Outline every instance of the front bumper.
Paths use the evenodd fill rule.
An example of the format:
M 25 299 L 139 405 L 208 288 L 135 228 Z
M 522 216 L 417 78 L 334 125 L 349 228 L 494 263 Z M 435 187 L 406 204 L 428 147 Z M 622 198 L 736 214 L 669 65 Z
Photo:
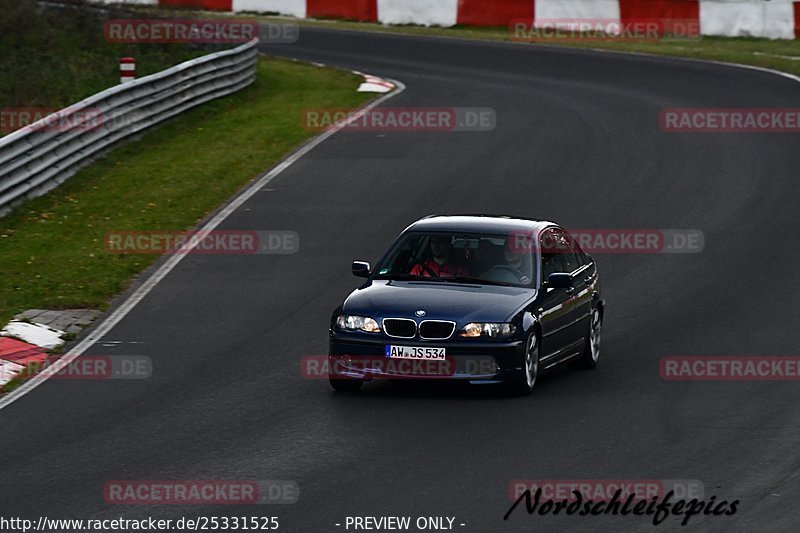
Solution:
M 485 384 L 502 382 L 520 370 L 525 344 L 522 340 L 513 339 L 496 341 L 451 339 L 440 341 L 425 341 L 417 339 L 398 339 L 379 334 L 374 335 L 368 334 L 331 331 L 329 339 L 330 375 L 348 379 L 380 379 L 459 380 Z M 426 347 L 445 347 L 447 359 L 443 362 L 391 359 L 386 356 L 387 344 Z

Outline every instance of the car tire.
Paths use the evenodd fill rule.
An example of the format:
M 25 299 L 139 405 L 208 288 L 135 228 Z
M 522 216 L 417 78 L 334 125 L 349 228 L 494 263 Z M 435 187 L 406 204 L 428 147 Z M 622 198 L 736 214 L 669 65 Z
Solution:
M 577 362 L 579 367 L 585 369 L 592 369 L 596 367 L 599 361 L 603 315 L 600 307 L 594 304 L 590 313 L 589 334 L 586 341 L 583 353 Z
M 539 364 L 540 342 L 536 333 L 531 333 L 526 340 L 526 347 L 522 361 L 521 370 L 518 370 L 511 383 L 511 392 L 516 395 L 526 396 L 532 393 L 539 374 Z

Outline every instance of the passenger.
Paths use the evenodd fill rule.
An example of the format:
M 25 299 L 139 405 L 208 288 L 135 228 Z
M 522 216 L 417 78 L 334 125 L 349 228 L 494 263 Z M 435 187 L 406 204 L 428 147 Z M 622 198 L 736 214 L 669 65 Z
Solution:
M 466 269 L 462 266 L 451 262 L 452 248 L 450 236 L 431 236 L 429 244 L 432 256 L 423 262 L 417 264 L 411 269 L 410 274 L 419 276 L 430 277 L 453 277 L 468 276 Z

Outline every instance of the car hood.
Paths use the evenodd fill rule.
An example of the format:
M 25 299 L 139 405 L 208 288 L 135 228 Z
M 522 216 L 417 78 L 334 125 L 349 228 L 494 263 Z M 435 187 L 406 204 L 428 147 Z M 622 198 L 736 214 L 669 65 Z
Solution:
M 343 305 L 343 313 L 368 316 L 378 319 L 389 317 L 403 317 L 414 318 L 416 310 L 425 310 L 424 319 L 446 319 L 464 323 L 475 321 L 494 322 L 504 322 L 509 320 L 536 296 L 536 290 L 524 288 L 484 285 L 461 284 L 446 282 L 399 281 L 376 280 L 352 292 Z

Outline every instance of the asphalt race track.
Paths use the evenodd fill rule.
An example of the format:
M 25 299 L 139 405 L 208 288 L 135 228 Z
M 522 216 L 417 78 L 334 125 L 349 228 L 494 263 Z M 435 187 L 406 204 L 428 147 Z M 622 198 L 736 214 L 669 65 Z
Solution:
M 797 108 L 800 82 L 765 72 L 683 60 L 519 45 L 304 29 L 298 44 L 264 47 L 268 53 L 354 69 L 401 81 L 408 88 L 384 104 L 391 107 L 484 107 L 496 110 L 497 128 L 488 132 L 340 132 L 309 152 L 228 217 L 219 229 L 273 229 L 299 232 L 300 252 L 293 255 L 189 255 L 87 354 L 150 356 L 155 368 L 149 381 L 89 381 L 51 380 L 1 411 L 0 488 L 4 515 L 59 518 L 222 516 L 278 516 L 283 532 L 336 532 L 347 516 L 452 516 L 460 532 L 654 530 L 649 516 L 529 516 L 519 507 L 506 522 L 510 481 L 518 479 L 686 479 L 702 481 L 706 497 L 741 501 L 734 517 L 697 516 L 683 529 L 678 518 L 668 518 L 658 530 L 789 531 L 797 527 L 800 486 L 800 392 L 795 381 L 664 381 L 659 374 L 659 359 L 666 355 L 798 355 L 797 317 L 800 278 L 790 270 L 798 261 L 800 141 L 793 133 L 664 133 L 658 125 L 661 109 L 678 107 Z M 555 220 L 569 228 L 677 228 L 702 230 L 706 246 L 700 254 L 597 254 L 607 306 L 601 363 L 595 371 L 558 371 L 542 380 L 531 398 L 510 398 L 492 389 L 369 383 L 358 396 L 334 394 L 326 382 L 300 376 L 300 357 L 326 354 L 329 313 L 358 282 L 349 272 L 352 259 L 376 260 L 399 230 L 426 213 L 510 213 Z M 108 480 L 296 479 L 302 492 L 297 504 L 260 506 L 117 506 L 104 504 L 103 487 Z

